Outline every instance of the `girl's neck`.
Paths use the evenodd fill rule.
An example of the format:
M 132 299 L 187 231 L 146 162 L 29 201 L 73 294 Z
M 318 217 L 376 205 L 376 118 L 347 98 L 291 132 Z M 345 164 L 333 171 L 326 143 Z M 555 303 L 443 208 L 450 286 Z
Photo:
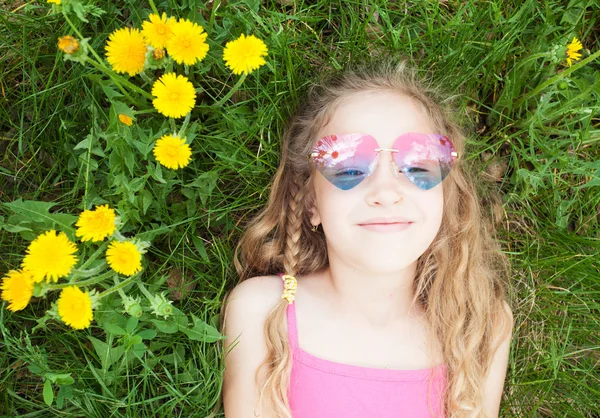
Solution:
M 323 271 L 323 278 L 330 293 L 330 299 L 335 310 L 347 317 L 373 328 L 386 328 L 399 323 L 405 323 L 423 315 L 423 311 L 418 302 L 412 303 L 416 262 L 402 270 L 394 272 L 363 272 L 339 263 L 331 265 Z

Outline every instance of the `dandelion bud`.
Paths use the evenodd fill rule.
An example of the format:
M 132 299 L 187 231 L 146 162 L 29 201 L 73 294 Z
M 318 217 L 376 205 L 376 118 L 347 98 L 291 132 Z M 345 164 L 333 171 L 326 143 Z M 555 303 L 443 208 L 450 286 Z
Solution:
M 167 300 L 163 293 L 158 295 L 154 295 L 151 302 L 152 313 L 157 316 L 161 316 L 165 318 L 165 319 L 173 314 L 172 301 Z
M 122 114 L 118 114 L 119 121 L 128 126 L 131 126 L 133 123 L 133 119 L 130 117 L 126 115 Z
M 124 307 L 124 311 L 131 316 L 139 318 L 143 313 L 143 309 L 141 305 L 141 298 L 134 298 L 125 296 L 122 301 Z
M 567 81 L 563 80 L 560 83 L 559 81 L 558 87 L 560 90 L 564 90 L 568 88 L 568 84 Z
M 567 49 L 565 46 L 556 44 L 550 50 L 549 58 L 552 63 L 556 64 L 560 63 L 565 55 Z
M 61 37 L 58 38 L 58 48 L 68 54 L 72 54 L 79 50 L 79 43 L 76 38 L 73 37 L 69 35 Z
M 154 59 L 159 60 L 160 60 L 165 57 L 165 52 L 164 48 L 156 48 L 155 50 L 154 48 L 153 55 Z

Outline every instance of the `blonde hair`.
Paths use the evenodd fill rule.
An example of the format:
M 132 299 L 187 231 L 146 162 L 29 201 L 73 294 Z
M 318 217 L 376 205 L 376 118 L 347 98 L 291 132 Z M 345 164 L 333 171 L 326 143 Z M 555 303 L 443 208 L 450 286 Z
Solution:
M 411 98 L 426 112 L 437 131 L 451 139 L 459 156 L 444 183 L 444 211 L 441 227 L 434 241 L 418 260 L 414 288 L 414 297 L 423 308 L 430 327 L 430 339 L 439 341 L 447 374 L 447 386 L 443 400 L 444 414 L 448 417 L 486 416 L 483 406 L 484 379 L 489 369 L 494 352 L 492 345 L 498 329 L 506 329 L 504 307 L 510 265 L 495 239 L 495 226 L 500 220 L 500 213 L 487 217 L 476 189 L 482 186 L 475 173 L 470 173 L 462 158 L 466 137 L 451 108 L 451 99 L 428 79 L 421 77 L 407 59 L 396 61 L 385 59 L 373 64 L 350 67 L 310 87 L 305 99 L 289 122 L 283 138 L 281 160 L 273 179 L 267 204 L 249 223 L 235 250 L 234 261 L 240 282 L 254 276 L 275 274 L 282 272 L 293 275 L 309 275 L 328 266 L 328 257 L 324 233 L 312 233 L 309 218 L 314 199 L 312 184 L 313 174 L 307 160 L 318 133 L 341 101 L 353 94 L 368 91 L 396 92 Z M 264 332 L 268 354 L 256 372 L 255 378 L 260 388 L 259 406 L 268 408 L 276 418 L 291 418 L 288 395 L 292 357 L 284 326 L 288 301 L 282 298 L 267 317 Z M 259 382 L 259 371 L 266 366 L 265 382 Z M 228 291 L 221 312 L 221 330 L 223 322 L 223 308 L 227 302 Z M 486 192 L 486 198 L 495 196 Z

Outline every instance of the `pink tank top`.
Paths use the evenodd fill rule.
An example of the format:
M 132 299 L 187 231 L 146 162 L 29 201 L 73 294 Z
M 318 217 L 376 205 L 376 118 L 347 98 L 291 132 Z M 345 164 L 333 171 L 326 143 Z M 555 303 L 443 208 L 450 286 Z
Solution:
M 299 347 L 295 305 L 295 301 L 287 306 L 288 339 L 293 355 L 293 362 L 288 393 L 293 418 L 362 418 L 366 417 L 389 418 L 433 418 L 444 417 L 442 410 L 442 398 L 446 385 L 446 368 L 443 363 L 431 369 L 404 370 L 362 367 L 330 361 L 313 356 Z M 430 371 L 433 375 L 430 392 L 431 410 L 428 405 L 427 396 Z

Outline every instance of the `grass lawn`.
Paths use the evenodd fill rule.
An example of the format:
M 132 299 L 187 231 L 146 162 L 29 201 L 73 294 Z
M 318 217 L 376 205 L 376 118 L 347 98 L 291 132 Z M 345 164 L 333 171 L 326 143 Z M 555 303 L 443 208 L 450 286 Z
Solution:
M 513 269 L 510 297 L 515 323 L 501 417 L 597 417 L 600 406 L 600 62 L 600 10 L 595 0 L 417 1 L 173 1 L 127 2 L 69 0 L 58 6 L 45 1 L 0 1 L 0 278 L 18 268 L 31 241 L 49 228 L 64 232 L 77 246 L 76 280 L 93 290 L 94 318 L 89 327 L 74 329 L 57 318 L 57 300 L 68 279 L 35 285 L 34 296 L 24 309 L 12 311 L 4 301 L 0 309 L 0 416 L 63 417 L 212 416 L 222 386 L 223 358 L 218 346 L 218 315 L 224 293 L 237 282 L 232 253 L 246 220 L 266 202 L 269 182 L 279 162 L 280 137 L 286 120 L 317 71 L 341 69 L 348 61 L 360 61 L 379 54 L 405 54 L 458 98 L 456 110 L 470 131 L 466 158 L 490 186 L 481 194 L 497 217 L 503 248 L 510 257 Z M 170 61 L 166 70 L 159 64 L 133 76 L 111 72 L 105 49 L 110 33 L 122 27 L 140 28 L 153 10 L 200 24 L 207 35 L 208 54 L 193 66 Z M 131 275 L 114 274 L 101 255 L 109 242 L 81 242 L 74 234 L 79 213 L 104 203 L 117 210 L 121 220 L 120 237 L 136 238 L 144 269 Z M 197 92 L 191 118 L 166 118 L 153 107 L 151 88 L 165 70 L 186 76 Z M 253 34 L 268 46 L 267 62 L 242 80 L 223 61 L 224 47 L 242 34 Z M 183 129 L 193 155 L 188 165 L 174 171 L 159 164 L 151 151 L 157 138 Z M 69 61 L 57 46 L 57 39 L 68 34 L 79 40 L 79 55 L 87 49 L 88 62 L 75 53 Z M 582 43 L 581 56 L 568 65 L 566 51 L 575 36 Z M 133 118 L 131 127 L 121 121 L 119 113 Z

